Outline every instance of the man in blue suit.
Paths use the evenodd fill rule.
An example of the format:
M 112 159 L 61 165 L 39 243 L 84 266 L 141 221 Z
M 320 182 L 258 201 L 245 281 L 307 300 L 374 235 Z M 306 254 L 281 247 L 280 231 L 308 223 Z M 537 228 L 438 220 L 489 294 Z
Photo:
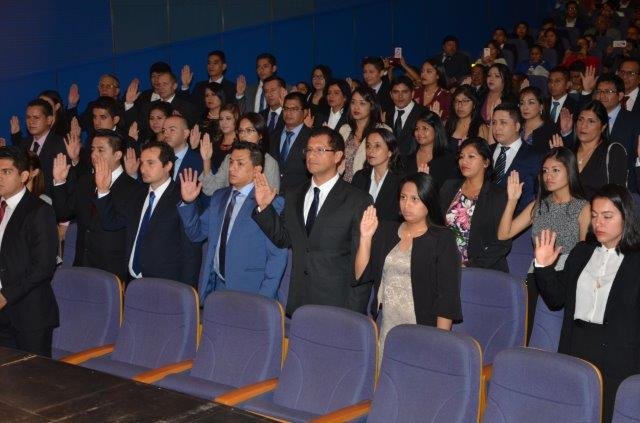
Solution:
M 176 183 L 180 183 L 178 176 L 186 169 L 191 169 L 201 174 L 203 167 L 202 159 L 198 151 L 191 149 L 188 142 L 190 133 L 187 121 L 184 117 L 178 116 L 171 116 L 164 121 L 163 126 L 163 132 L 165 137 L 164 141 L 172 148 L 176 157 L 172 174 L 172 178 Z
M 513 169 L 518 172 L 521 180 L 524 184 L 522 194 L 516 208 L 517 214 L 528 205 L 534 199 L 537 187 L 537 178 L 540 168 L 540 158 L 533 148 L 522 140 L 520 136 L 521 123 L 522 119 L 518 108 L 515 104 L 503 103 L 495 107 L 493 111 L 491 125 L 493 136 L 496 142 L 491 147 L 493 168 L 492 181 L 502 187 L 506 187 L 507 177 Z
M 253 220 L 251 214 L 256 205 L 253 179 L 255 174 L 262 172 L 264 157 L 258 146 L 248 142 L 236 142 L 230 154 L 229 173 L 230 186 L 216 191 L 212 195 L 209 207 L 200 215 L 196 200 L 201 190 L 201 184 L 197 178 L 197 173 L 188 169 L 180 175 L 182 202 L 177 208 L 187 235 L 194 243 L 208 239 L 208 247 L 198 289 L 202 301 L 214 290 L 235 290 L 260 294 L 270 298 L 275 298 L 287 262 L 287 250 L 277 248 L 267 237 Z M 279 196 L 274 204 L 278 212 L 282 211 L 285 202 Z

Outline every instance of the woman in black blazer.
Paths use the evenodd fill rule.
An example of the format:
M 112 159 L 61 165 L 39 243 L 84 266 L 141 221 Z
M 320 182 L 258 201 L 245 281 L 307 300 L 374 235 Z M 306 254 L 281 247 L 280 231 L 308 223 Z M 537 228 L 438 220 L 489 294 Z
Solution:
M 383 128 L 376 128 L 368 133 L 365 143 L 367 160 L 363 168 L 355 173 L 351 183 L 371 195 L 374 201 L 378 218 L 387 221 L 401 221 L 400 209 L 398 201 L 399 183 L 402 177 L 401 171 L 402 163 L 397 152 L 397 142 L 392 132 Z
M 458 163 L 464 179 L 447 180 L 440 190 L 440 203 L 445 222 L 456 236 L 457 245 L 461 254 L 463 266 L 485 268 L 508 272 L 508 266 L 506 258 L 511 246 L 510 240 L 503 241 L 497 240 L 497 230 L 503 210 L 507 201 L 506 190 L 490 182 L 486 176 L 491 174 L 491 155 L 489 147 L 485 140 L 481 138 L 469 138 L 461 144 Z M 470 221 L 467 217 L 469 207 L 473 207 Z
M 561 253 L 560 248 L 555 246 L 556 233 L 545 229 L 535 239 L 535 279 L 541 294 L 549 308 L 553 310 L 564 308 L 564 315 L 558 351 L 590 361 L 601 370 L 604 382 L 604 422 L 611 421 L 616 390 L 621 382 L 628 376 L 640 373 L 640 283 L 638 277 L 640 273 L 640 226 L 630 193 L 620 185 L 609 184 L 602 187 L 595 195 L 591 202 L 591 224 L 596 240 L 578 243 L 570 253 L 562 271 L 555 271 L 553 264 Z

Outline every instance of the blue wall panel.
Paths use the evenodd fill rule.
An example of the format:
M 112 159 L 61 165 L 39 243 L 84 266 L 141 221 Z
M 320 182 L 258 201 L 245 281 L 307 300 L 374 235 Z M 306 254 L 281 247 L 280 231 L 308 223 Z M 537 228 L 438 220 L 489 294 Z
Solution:
M 204 37 L 191 41 L 172 44 L 169 48 L 169 57 L 176 75 L 180 80 L 180 72 L 183 65 L 188 64 L 194 74 L 194 82 L 209 78 L 206 69 L 207 59 L 207 55 L 210 51 L 221 49 L 221 37 L 219 34 L 211 37 Z
M 311 69 L 314 65 L 314 58 L 312 41 L 313 39 L 313 17 L 305 17 L 303 18 L 293 19 L 280 22 L 274 23 L 272 28 L 273 40 L 271 51 L 278 58 L 279 74 L 290 85 L 300 80 L 309 80 L 309 74 Z
M 357 69 L 353 68 L 352 58 L 354 53 L 353 40 L 353 12 L 350 10 L 342 10 L 336 12 L 316 15 L 314 24 L 315 32 L 315 56 L 316 62 L 330 65 L 335 76 L 339 77 L 358 76 Z
M 263 25 L 241 30 L 237 30 L 222 34 L 222 46 L 227 56 L 227 61 L 230 65 L 229 76 L 234 78 L 241 73 L 247 78 L 247 84 L 255 83 L 257 78 L 255 68 L 255 59 L 258 54 L 269 51 L 271 47 L 271 31 L 269 25 Z
M 435 40 L 427 38 L 427 28 L 429 24 L 433 19 L 425 19 L 426 16 L 430 16 L 427 2 L 417 2 L 413 0 L 396 0 L 393 4 L 394 47 L 402 47 L 404 57 L 407 62 L 417 66 L 430 54 L 438 49 L 440 43 Z
M 367 56 L 377 56 L 388 57 L 393 55 L 392 34 L 391 9 L 390 3 L 385 1 L 370 4 L 358 7 L 354 11 L 354 53 L 352 57 L 353 65 L 359 71 L 361 58 Z

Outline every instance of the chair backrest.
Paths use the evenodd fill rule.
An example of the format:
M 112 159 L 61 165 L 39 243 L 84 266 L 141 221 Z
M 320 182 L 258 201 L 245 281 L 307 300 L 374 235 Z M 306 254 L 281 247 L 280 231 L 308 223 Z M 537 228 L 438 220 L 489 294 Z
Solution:
M 552 352 L 557 352 L 564 313 L 564 309 L 553 311 L 549 310 L 541 296 L 538 296 L 534 320 L 529 345 L 531 347 Z
M 62 263 L 61 267 L 72 267 L 74 263 L 76 251 L 77 225 L 74 221 L 68 224 L 67 229 L 65 233 L 63 251 Z
M 477 268 L 464 268 L 462 272 L 461 285 L 461 295 L 463 322 L 455 325 L 452 330 L 469 335 L 478 340 L 483 350 L 484 365 L 492 363 L 495 356 L 501 350 L 524 345 L 527 301 L 527 293 L 523 282 L 506 273 L 493 270 Z
M 53 331 L 52 348 L 69 352 L 76 352 L 114 342 L 118 333 L 122 316 L 122 287 L 117 277 L 110 273 L 97 269 L 78 267 L 61 268 L 57 269 L 52 280 L 52 287 L 59 309 L 60 326 Z
M 477 422 L 479 411 L 480 383 L 482 360 L 480 345 L 469 336 L 444 331 L 430 327 L 418 325 L 402 325 L 392 328 L 386 339 L 378 383 L 374 396 L 372 408 L 367 419 L 368 423 L 423 421 L 436 422 Z
M 317 414 L 324 414 L 372 397 L 377 349 L 377 330 L 373 321 L 366 316 L 346 309 L 329 306 L 307 305 L 297 309 L 293 315 L 290 328 L 288 352 L 273 399 L 274 403 L 294 409 Z
M 640 375 L 634 375 L 624 380 L 619 387 L 616 396 L 612 423 L 635 423 L 640 422 Z
M 279 376 L 282 362 L 282 349 L 284 325 L 284 313 L 282 307 L 276 300 L 259 295 L 241 292 L 226 291 L 215 292 L 207 296 L 203 313 L 203 333 L 191 373 L 192 376 L 236 387 L 250 384 Z
M 487 402 L 483 422 L 488 423 L 498 423 L 517 422 L 521 423 L 546 422 L 601 422 L 602 380 L 598 369 L 590 363 L 572 356 L 526 348 L 518 348 L 500 352 L 494 361 L 492 378 L 489 386 Z
M 155 278 L 142 278 L 130 282 L 125 294 L 124 305 L 124 322 L 116 340 L 115 349 L 111 356 L 113 360 L 150 368 L 154 368 L 171 363 L 194 358 L 196 349 L 196 337 L 199 318 L 199 307 L 197 294 L 191 286 L 173 281 Z
M 522 280 L 525 278 L 532 262 L 533 258 L 533 249 L 531 227 L 529 229 L 523 232 L 517 237 L 513 239 L 511 249 L 507 256 L 507 260 L 510 274 Z

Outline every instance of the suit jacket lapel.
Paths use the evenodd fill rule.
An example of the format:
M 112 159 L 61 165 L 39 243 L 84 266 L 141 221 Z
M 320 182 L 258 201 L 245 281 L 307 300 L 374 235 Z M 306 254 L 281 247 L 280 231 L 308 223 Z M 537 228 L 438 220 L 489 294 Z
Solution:
M 4 242 L 5 239 L 16 239 L 16 235 L 13 234 L 18 230 L 17 222 L 22 221 L 24 216 L 27 211 L 27 203 L 31 195 L 29 191 L 27 190 L 11 215 L 4 232 L 2 240 L 2 246 L 0 249 L 0 254 L 4 255 L 5 254 L 4 250 L 7 248 L 11 248 L 10 242 Z
M 621 275 L 628 274 L 633 274 L 632 272 L 626 271 L 626 268 L 633 265 L 633 262 L 638 258 L 632 253 L 628 253 L 624 258 L 617 272 L 611 287 L 610 292 L 605 307 L 605 312 L 603 318 L 606 320 L 609 311 L 612 306 L 621 302 L 617 299 L 621 295 L 628 295 L 627 287 L 625 283 L 626 281 L 622 279 Z
M 310 235 L 312 235 L 318 226 L 320 221 L 322 220 L 323 216 L 330 215 L 339 205 L 338 200 L 337 202 L 339 196 L 342 191 L 342 184 L 345 183 L 340 177 L 336 183 L 328 194 L 318 212 Z
M 251 215 L 256 205 L 255 198 L 255 188 L 250 191 L 242 205 L 241 209 L 239 210 L 233 225 L 229 239 L 231 239 L 231 235 L 233 235 L 239 225 L 242 224 L 242 221 L 249 220 L 251 219 Z
M 296 202 L 296 210 L 298 211 L 296 214 L 300 224 L 306 234 L 305 226 L 304 211 L 304 202 L 306 194 L 310 188 L 311 182 L 304 183 L 303 189 L 300 189 L 295 200 Z

